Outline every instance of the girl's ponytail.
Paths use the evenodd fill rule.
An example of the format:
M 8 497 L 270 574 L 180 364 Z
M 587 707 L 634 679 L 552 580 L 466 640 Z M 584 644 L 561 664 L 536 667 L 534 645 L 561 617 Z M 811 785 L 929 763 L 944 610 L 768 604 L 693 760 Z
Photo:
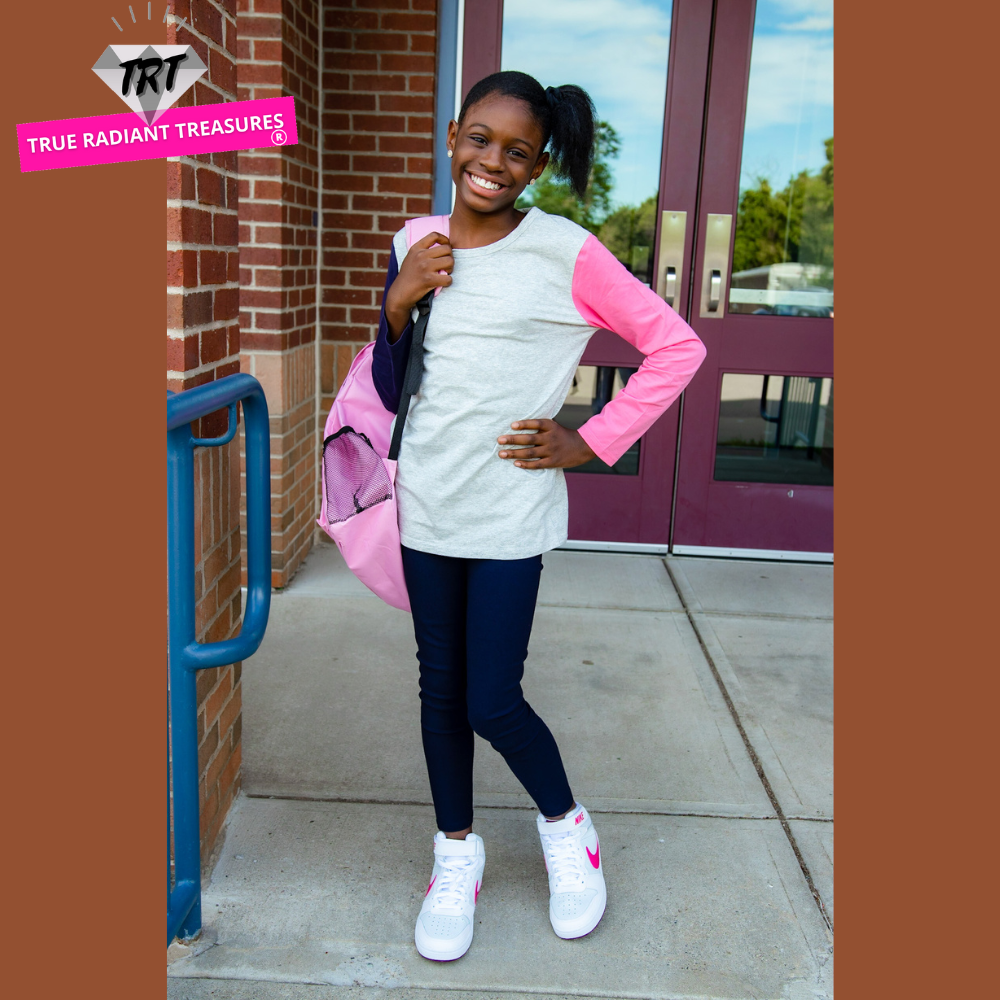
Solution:
M 464 101 L 458 120 L 461 125 L 469 108 L 480 101 L 495 94 L 521 100 L 530 108 L 542 132 L 542 150 L 550 144 L 554 171 L 568 178 L 574 191 L 583 199 L 594 157 L 595 135 L 595 110 L 592 100 L 584 90 L 574 85 L 543 88 L 532 76 L 516 71 L 502 71 L 486 77 L 473 86 Z
M 568 178 L 575 192 L 582 198 L 585 194 L 594 157 L 595 133 L 595 108 L 589 95 L 576 85 L 566 85 L 559 87 L 549 87 L 544 91 L 551 111 L 551 132 L 550 145 L 557 172 Z

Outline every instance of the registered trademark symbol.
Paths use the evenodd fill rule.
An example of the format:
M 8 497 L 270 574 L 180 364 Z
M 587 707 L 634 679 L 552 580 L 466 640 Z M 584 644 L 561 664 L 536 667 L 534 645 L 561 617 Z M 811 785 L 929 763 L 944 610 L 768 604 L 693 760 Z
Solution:
M 272 132 L 271 138 L 274 145 L 283 145 L 287 140 L 287 136 L 284 130 L 279 129 Z

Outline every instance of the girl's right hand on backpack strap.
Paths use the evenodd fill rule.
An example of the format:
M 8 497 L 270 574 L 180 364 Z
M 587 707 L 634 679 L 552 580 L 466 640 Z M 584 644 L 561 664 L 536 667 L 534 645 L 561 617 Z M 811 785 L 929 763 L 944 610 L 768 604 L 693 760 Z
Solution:
M 436 287 L 446 287 L 452 283 L 451 272 L 454 266 L 451 244 L 447 236 L 433 231 L 409 248 L 397 276 L 386 295 L 385 312 L 391 341 L 395 342 L 410 321 L 411 311 L 420 299 Z

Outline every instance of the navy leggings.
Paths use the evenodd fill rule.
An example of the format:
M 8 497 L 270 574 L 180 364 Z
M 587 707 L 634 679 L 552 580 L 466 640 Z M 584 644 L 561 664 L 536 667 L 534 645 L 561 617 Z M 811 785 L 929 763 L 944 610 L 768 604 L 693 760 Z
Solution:
M 557 746 L 551 732 L 524 699 L 521 683 L 542 565 L 540 556 L 517 560 L 461 559 L 425 553 L 402 547 L 403 565 L 411 605 L 419 659 L 422 739 L 439 830 L 458 832 L 472 825 L 474 732 L 492 743 L 545 816 L 555 816 L 571 809 L 574 803 Z

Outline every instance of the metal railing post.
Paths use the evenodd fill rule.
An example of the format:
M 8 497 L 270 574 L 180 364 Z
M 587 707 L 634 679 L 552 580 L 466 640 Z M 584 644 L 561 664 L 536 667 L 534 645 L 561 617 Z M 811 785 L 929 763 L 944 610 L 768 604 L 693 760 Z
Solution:
M 175 885 L 170 897 L 175 914 L 188 910 L 173 934 L 183 937 L 192 937 L 201 928 L 200 889 L 200 842 L 198 789 L 197 706 L 195 673 L 184 668 L 182 652 L 195 638 L 193 472 L 193 451 L 190 424 L 168 432 L 168 578 L 169 612 L 170 708 L 173 771 L 174 857 Z M 193 772 L 196 777 L 193 783 L 187 777 Z M 172 938 L 168 928 L 168 944 Z
M 201 929 L 201 880 L 196 671 L 240 661 L 255 653 L 263 637 L 269 613 L 271 584 L 269 423 L 266 401 L 260 384 L 249 375 L 238 374 L 168 397 L 168 557 L 170 724 L 171 735 L 174 884 L 169 883 L 169 831 L 168 836 L 168 945 L 175 937 L 190 938 Z M 193 450 L 199 446 L 221 446 L 236 436 L 236 402 L 242 402 L 246 443 L 247 539 L 248 594 L 240 635 L 210 644 L 197 643 L 195 629 L 194 476 Z M 228 433 L 216 439 L 199 439 L 192 436 L 191 421 L 228 406 L 229 410 Z

